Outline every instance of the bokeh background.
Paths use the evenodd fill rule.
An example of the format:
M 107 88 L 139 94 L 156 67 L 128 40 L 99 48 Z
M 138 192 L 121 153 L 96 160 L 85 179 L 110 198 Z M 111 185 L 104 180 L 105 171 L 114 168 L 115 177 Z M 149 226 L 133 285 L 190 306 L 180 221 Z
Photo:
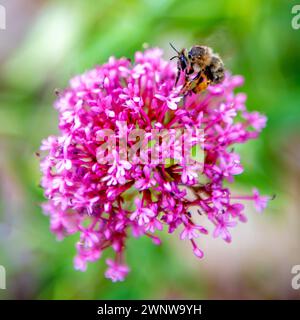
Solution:
M 300 298 L 300 292 L 291 288 L 291 267 L 300 263 L 300 105 L 300 30 L 293 30 L 291 24 L 291 8 L 298 1 L 232 0 L 101 0 L 97 1 L 85 0 L 10 0 L 0 2 L 6 8 L 7 29 L 0 32 L 0 265 L 5 266 L 7 273 L 7 290 L 0 290 L 0 298 L 33 299 L 166 299 L 170 298 L 211 299 L 275 299 Z M 201 246 L 207 254 L 202 262 L 195 258 L 189 245 L 172 236 L 165 235 L 163 245 L 157 248 L 147 239 L 133 239 L 128 242 L 127 259 L 132 271 L 125 282 L 114 284 L 104 278 L 105 258 L 89 266 L 87 273 L 75 271 L 72 265 L 77 234 L 58 243 L 49 231 L 49 220 L 43 215 L 39 206 L 43 199 L 42 190 L 38 187 L 40 176 L 36 154 L 42 138 L 57 133 L 57 114 L 52 107 L 55 88 L 65 88 L 69 78 L 107 60 L 110 55 L 132 57 L 136 50 L 141 50 L 144 43 L 164 48 L 166 60 L 173 54 L 168 45 L 169 41 L 179 48 L 201 43 L 212 46 L 224 58 L 227 67 L 234 73 L 244 75 L 246 80 L 244 87 L 240 89 L 248 94 L 248 108 L 267 114 L 268 125 L 259 139 L 239 148 L 246 172 L 237 178 L 234 188 L 246 193 L 256 186 L 264 193 L 278 195 L 262 216 L 255 213 L 251 207 L 247 207 L 248 222 L 233 230 L 233 243 L 229 245 L 219 239 L 213 240 L 203 237 Z

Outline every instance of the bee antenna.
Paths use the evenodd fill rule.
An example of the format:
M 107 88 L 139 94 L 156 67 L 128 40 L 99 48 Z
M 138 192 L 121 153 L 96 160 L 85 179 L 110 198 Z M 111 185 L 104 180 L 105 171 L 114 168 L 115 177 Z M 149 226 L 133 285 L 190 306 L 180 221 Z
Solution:
M 172 60 L 176 58 L 178 58 L 178 56 L 174 56 L 169 59 Z
M 169 43 L 172 49 L 178 54 L 179 54 L 179 51 L 174 47 L 172 43 Z

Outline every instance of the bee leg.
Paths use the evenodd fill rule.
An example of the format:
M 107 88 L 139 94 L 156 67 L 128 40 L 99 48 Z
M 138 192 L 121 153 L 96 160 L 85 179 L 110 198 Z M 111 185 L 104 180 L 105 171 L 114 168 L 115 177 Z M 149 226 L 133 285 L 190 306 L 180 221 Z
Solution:
M 199 71 L 195 77 L 194 76 L 193 81 L 198 80 L 198 79 L 201 80 L 200 77 L 201 79 L 202 73 L 202 71 Z
M 193 80 L 188 80 L 188 78 L 186 77 L 184 86 L 183 87 L 181 90 L 181 94 L 186 95 L 191 89 L 193 84 Z
M 194 70 L 193 65 L 191 65 L 189 70 L 187 72 L 186 70 L 186 75 L 190 75 L 194 73 Z
M 197 86 L 197 82 L 196 81 L 201 77 L 202 73 L 200 72 L 198 72 L 198 73 L 194 78 L 190 80 L 188 76 L 189 74 L 189 72 L 186 72 L 185 75 L 185 83 L 181 91 L 182 94 L 185 95 L 189 92 L 194 90 L 191 88 L 195 85 L 195 81 Z M 194 72 L 193 68 L 192 70 L 192 74 Z
M 185 77 L 185 81 L 183 86 L 181 90 L 180 91 L 181 94 L 185 95 L 188 89 L 187 89 L 190 85 L 190 81 L 186 71 L 186 69 L 184 73 Z
M 181 71 L 182 70 L 178 69 L 176 78 L 175 83 L 175 88 L 177 85 L 178 81 L 180 77 Z
M 189 92 L 194 90 L 192 90 L 193 85 L 195 85 L 195 80 L 196 82 L 201 76 L 201 72 L 198 73 L 194 78 L 190 80 L 188 76 L 189 72 L 186 72 L 185 77 L 185 83 L 182 89 L 181 88 L 181 92 L 184 96 L 185 95 Z M 197 81 L 196 83 L 197 86 Z
M 208 78 L 204 75 L 201 75 L 201 76 L 198 80 L 194 88 L 193 87 L 193 92 L 196 94 L 201 92 L 205 90 L 207 88 L 211 81 L 207 79 Z

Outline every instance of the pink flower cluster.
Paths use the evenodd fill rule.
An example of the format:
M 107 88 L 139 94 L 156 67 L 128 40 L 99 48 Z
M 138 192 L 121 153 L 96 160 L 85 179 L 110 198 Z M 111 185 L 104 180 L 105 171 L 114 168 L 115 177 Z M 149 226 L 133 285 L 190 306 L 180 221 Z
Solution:
M 134 64 L 127 59 L 110 58 L 108 62 L 72 79 L 69 88 L 60 94 L 55 106 L 59 113 L 60 136 L 51 136 L 42 142 L 41 150 L 46 151 L 41 161 L 42 178 L 41 183 L 48 201 L 43 206 L 43 210 L 50 216 L 51 230 L 60 239 L 70 234 L 79 233 L 80 239 L 76 245 L 77 254 L 74 260 L 76 270 L 85 271 L 88 263 L 98 260 L 105 249 L 112 248 L 115 257 L 106 260 L 108 268 L 104 275 L 113 281 L 122 281 L 130 270 L 123 259 L 128 236 L 147 236 L 156 244 L 160 244 L 159 232 L 166 228 L 170 234 L 179 228 L 181 240 L 190 240 L 194 254 L 201 259 L 203 254 L 195 239 L 209 233 L 204 224 L 211 222 L 214 227 L 213 236 L 231 242 L 230 228 L 246 220 L 243 204 L 239 201 L 252 200 L 256 209 L 261 212 L 266 206 L 269 197 L 260 195 L 256 189 L 249 196 L 233 195 L 224 182 L 233 183 L 235 175 L 241 174 L 243 170 L 239 156 L 232 148 L 237 143 L 244 143 L 248 140 L 257 138 L 266 123 L 266 117 L 256 112 L 248 112 L 245 106 L 246 95 L 242 93 L 234 94 L 234 89 L 242 85 L 243 77 L 227 74 L 223 84 L 209 87 L 205 92 L 181 97 L 179 93 L 182 83 L 175 89 L 176 65 L 162 59 L 162 50 L 150 49 L 143 52 L 136 52 Z M 166 164 L 132 162 L 120 159 L 119 153 L 114 150 L 108 155 L 114 160 L 106 164 L 97 160 L 97 150 L 104 141 L 99 140 L 99 132 L 104 129 L 113 130 L 119 137 L 130 134 L 132 130 L 139 128 L 149 132 L 152 128 L 165 129 L 188 129 L 194 127 L 204 131 L 204 163 L 201 168 L 183 161 Z M 121 122 L 127 122 L 126 131 L 119 127 Z

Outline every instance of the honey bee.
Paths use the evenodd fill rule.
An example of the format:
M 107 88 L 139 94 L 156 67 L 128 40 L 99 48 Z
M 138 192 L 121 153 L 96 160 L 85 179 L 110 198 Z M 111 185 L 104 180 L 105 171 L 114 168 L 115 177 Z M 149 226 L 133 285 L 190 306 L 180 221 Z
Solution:
M 184 48 L 179 52 L 170 42 L 170 46 L 176 51 L 177 55 L 171 58 L 171 60 L 176 58 L 178 59 L 177 66 L 177 74 L 175 82 L 175 87 L 177 84 L 179 79 L 182 72 L 184 72 L 185 78 L 185 83 L 181 91 L 182 94 L 185 95 L 191 91 L 195 93 L 199 93 L 207 88 L 211 84 L 219 84 L 224 80 L 225 74 L 224 64 L 222 60 L 210 47 L 198 45 L 193 46 L 190 50 Z

